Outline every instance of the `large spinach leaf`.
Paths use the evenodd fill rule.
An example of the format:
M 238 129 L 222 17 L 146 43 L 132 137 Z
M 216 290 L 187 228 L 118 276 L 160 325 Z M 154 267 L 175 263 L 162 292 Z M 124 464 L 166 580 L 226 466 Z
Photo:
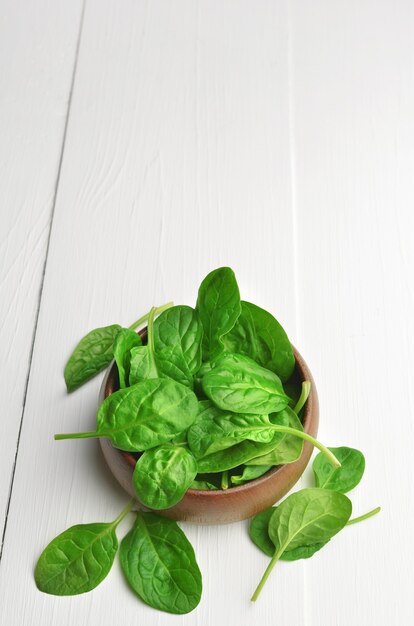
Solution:
M 66 530 L 50 542 L 40 556 L 35 569 L 35 579 L 37 587 L 42 591 L 49 594 L 62 596 L 75 595 L 87 592 L 95 588 L 108 574 L 112 566 L 118 547 L 118 543 L 116 535 L 116 527 L 132 508 L 132 500 L 118 517 L 112 523 L 97 523 L 76 525 Z
M 232 329 L 241 312 L 240 295 L 234 272 L 228 267 L 221 267 L 208 274 L 202 282 L 199 289 L 196 308 L 199 313 L 204 332 L 203 337 L 203 359 L 207 361 L 217 356 L 223 349 L 222 337 Z
M 225 354 L 218 358 L 210 372 L 205 374 L 202 381 L 203 391 L 220 409 L 241 413 L 267 414 L 280 411 L 287 406 L 289 399 L 284 392 L 281 382 L 277 375 L 259 365 L 248 357 L 237 354 Z
M 105 437 L 110 438 L 114 446 L 126 451 L 142 451 L 156 446 L 166 442 L 189 427 L 194 420 L 198 409 L 198 404 L 195 394 L 188 388 L 172 380 L 162 379 L 151 379 L 136 384 L 131 387 L 117 391 L 106 398 L 99 408 L 97 415 L 97 428 L 95 432 L 76 433 L 55 435 L 55 439 L 67 439 Z
M 253 602 L 257 599 L 263 587 L 273 568 L 286 550 L 292 550 L 319 543 L 326 543 L 345 526 L 349 519 L 352 511 L 351 501 L 344 495 L 337 492 L 316 488 L 308 488 L 295 493 L 287 497 L 276 509 L 271 516 L 268 525 L 269 536 L 275 547 L 275 552 L 261 580 L 252 597 Z
M 235 325 L 222 339 L 224 347 L 227 351 L 243 354 L 250 357 L 261 365 L 277 374 L 283 382 L 288 380 L 292 374 L 295 364 L 295 360 L 292 347 L 285 331 L 276 319 L 267 311 L 249 302 L 241 301 L 241 313 Z
M 155 608 L 175 614 L 184 614 L 193 610 L 200 601 L 202 589 L 202 579 L 192 546 L 182 531 L 175 522 L 151 513 L 138 513 L 133 529 L 128 533 L 121 543 L 120 550 L 121 565 L 127 581 L 135 593 L 145 602 Z
M 188 372 L 192 376 L 198 371 L 201 365 L 201 345 L 203 332 L 203 328 L 197 311 L 188 306 L 176 306 L 167 310 L 158 317 L 154 323 L 154 348 L 156 354 L 162 354 L 167 348 L 172 357 L 169 358 L 180 365 L 184 360 Z
M 146 507 L 157 510 L 170 508 L 180 501 L 193 481 L 197 473 L 197 464 L 192 454 L 183 447 L 166 444 L 146 451 L 139 459 L 136 464 L 133 476 L 133 483 L 135 491 L 139 499 Z

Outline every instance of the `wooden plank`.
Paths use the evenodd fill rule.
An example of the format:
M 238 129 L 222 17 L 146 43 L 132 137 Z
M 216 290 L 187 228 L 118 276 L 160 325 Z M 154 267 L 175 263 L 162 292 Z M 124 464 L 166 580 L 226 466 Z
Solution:
M 414 229 L 413 207 L 414 135 L 414 89 L 412 77 L 414 8 L 411 2 L 294 2 L 291 15 L 294 119 L 295 187 L 295 208 L 298 249 L 299 339 L 319 386 L 321 405 L 320 437 L 330 445 L 351 445 L 364 451 L 367 463 L 365 478 L 351 495 L 356 515 L 382 504 L 383 510 L 378 517 L 348 529 L 306 564 L 309 624 L 363 625 L 370 624 L 407 624 L 413 621 L 411 589 L 414 578 L 411 524 L 414 511 L 411 454 L 413 436 L 412 355 L 414 344 L 414 306 L 412 286 L 414 263 L 412 240 Z
M 116 0 L 91 0 L 87 3 L 75 86 L 35 347 L 1 573 L 2 581 L 19 580 L 20 602 L 16 603 L 4 584 L 0 596 L 4 623 L 114 624 L 140 620 L 146 624 L 221 623 L 228 610 L 238 625 L 274 622 L 275 603 L 281 623 L 304 624 L 302 568 L 281 567 L 280 583 L 255 606 L 248 601 L 267 561 L 249 542 L 245 522 L 221 528 L 184 526 L 194 546 L 204 575 L 203 602 L 192 616 L 179 618 L 161 614 L 143 605 L 128 591 L 117 564 L 106 581 L 90 595 L 61 599 L 40 594 L 34 586 L 32 568 L 42 548 L 52 537 L 73 523 L 113 518 L 126 501 L 106 471 L 96 442 L 53 442 L 52 433 L 93 427 L 99 381 L 95 381 L 66 398 L 62 377 L 62 365 L 76 341 L 88 328 L 115 321 L 128 323 L 155 302 L 195 302 L 197 284 L 208 271 L 221 264 L 230 264 L 236 270 L 244 296 L 274 311 L 295 339 L 295 323 L 289 135 L 287 16 L 284 3 L 229 1 L 219 3 L 123 1 L 121 10 Z
M 1 394 L 7 403 L 3 416 L 0 443 L 0 542 L 7 510 L 25 394 L 48 240 L 71 85 L 78 33 L 81 15 L 81 1 L 77 0 L 69 4 L 52 0 L 37 0 L 29 3 L 15 0 L 6 1 L 1 6 L 0 29 L 0 185 L 1 190 L 0 281 L 0 343 L 3 355 L 0 366 Z

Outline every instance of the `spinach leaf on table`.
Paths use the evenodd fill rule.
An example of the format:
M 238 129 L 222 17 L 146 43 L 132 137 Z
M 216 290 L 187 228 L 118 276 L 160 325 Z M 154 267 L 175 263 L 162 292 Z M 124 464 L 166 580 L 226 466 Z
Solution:
M 253 602 L 257 599 L 270 573 L 284 552 L 319 543 L 326 543 L 345 526 L 349 519 L 352 511 L 352 505 L 347 496 L 337 492 L 316 488 L 308 488 L 294 493 L 286 498 L 275 510 L 271 516 L 268 525 L 269 536 L 275 547 L 275 552 L 261 580 L 252 597 Z
M 131 357 L 131 349 L 137 346 L 141 346 L 142 344 L 141 337 L 134 331 L 127 328 L 119 330 L 119 331 L 115 338 L 113 346 L 113 351 L 118 370 L 119 378 L 119 385 L 121 389 L 127 387 L 129 384 L 129 377 Z
M 146 451 L 137 461 L 133 475 L 133 483 L 135 491 L 139 499 L 146 507 L 157 510 L 170 508 L 180 501 L 193 481 L 197 473 L 197 464 L 192 454 L 186 448 L 166 444 Z
M 75 595 L 87 592 L 95 588 L 108 574 L 112 566 L 118 547 L 118 543 L 116 535 L 116 527 L 132 508 L 132 500 L 118 517 L 112 523 L 97 523 L 76 525 L 66 530 L 50 542 L 40 556 L 35 569 L 35 579 L 37 587 L 42 591 L 49 594 L 62 596 Z
M 210 272 L 204 279 L 199 288 L 196 308 L 199 313 L 204 332 L 203 337 L 203 360 L 207 361 L 215 357 L 223 351 L 222 337 L 231 330 L 239 317 L 241 309 L 239 288 L 233 271 L 228 267 L 223 267 Z
M 363 454 L 357 449 L 346 447 L 329 448 L 341 462 L 341 467 L 335 468 L 330 464 L 322 454 L 318 454 L 315 458 L 312 466 L 315 478 L 315 483 L 317 487 L 337 491 L 342 493 L 346 493 L 353 489 L 360 481 L 363 475 L 365 468 L 365 459 Z
M 267 414 L 280 411 L 287 406 L 289 399 L 284 392 L 281 381 L 276 374 L 262 367 L 248 357 L 237 354 L 225 354 L 217 359 L 212 370 L 203 376 L 202 383 L 203 389 L 207 396 L 221 409 L 241 413 Z
M 73 391 L 93 377 L 110 364 L 113 358 L 113 343 L 118 333 L 122 328 L 119 324 L 114 324 L 109 326 L 98 328 L 91 331 L 84 337 L 79 342 L 70 357 L 64 369 L 64 376 L 68 392 Z
M 153 607 L 170 613 L 181 614 L 189 613 L 197 606 L 201 598 L 202 586 L 202 579 L 192 546 L 182 531 L 175 522 L 152 513 L 138 513 L 133 528 L 121 542 L 120 551 L 121 565 L 127 581 L 133 590 L 144 602 Z
M 277 374 L 282 381 L 287 381 L 294 371 L 295 361 L 292 347 L 286 333 L 280 324 L 270 313 L 254 304 L 242 300 L 241 305 L 241 313 L 235 325 L 222 339 L 225 351 L 243 354 L 252 358 L 259 364 Z
M 164 379 L 151 379 L 136 384 L 131 387 L 117 391 L 106 398 L 99 408 L 97 415 L 97 428 L 95 432 L 90 432 L 55 435 L 55 439 L 65 439 L 105 437 L 110 438 L 114 446 L 126 451 L 143 451 L 166 442 L 189 427 L 194 420 L 198 409 L 198 403 L 195 395 L 190 389 L 172 380 Z

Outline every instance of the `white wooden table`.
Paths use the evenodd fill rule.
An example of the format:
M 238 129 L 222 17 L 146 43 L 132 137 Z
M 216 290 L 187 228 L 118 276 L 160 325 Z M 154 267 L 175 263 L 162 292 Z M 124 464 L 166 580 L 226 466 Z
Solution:
M 0 7 L 0 324 L 2 413 L 0 447 L 0 623 L 5 626 L 146 624 L 329 626 L 412 625 L 414 568 L 412 452 L 413 448 L 414 252 L 414 2 L 401 0 L 214 0 L 2 0 Z M 124 583 L 118 561 L 104 583 L 89 595 L 61 599 L 40 593 L 33 582 L 33 567 L 41 550 L 55 535 L 74 523 L 113 520 L 126 500 L 106 469 L 96 441 L 54 442 L 52 433 L 92 428 L 100 379 L 67 397 L 61 370 L 76 341 L 92 327 L 117 322 L 128 324 L 154 303 L 194 303 L 198 283 L 208 271 L 225 263 L 235 268 L 243 296 L 275 312 L 311 366 L 319 391 L 321 407 L 320 438 L 329 445 L 352 445 L 364 451 L 368 467 L 362 483 L 351 495 L 356 515 L 381 504 L 380 516 L 346 530 L 311 560 L 279 564 L 256 606 L 248 600 L 268 561 L 248 540 L 245 522 L 221 527 L 183 526 L 194 546 L 204 578 L 202 604 L 191 614 L 180 617 L 159 613 L 137 600 Z

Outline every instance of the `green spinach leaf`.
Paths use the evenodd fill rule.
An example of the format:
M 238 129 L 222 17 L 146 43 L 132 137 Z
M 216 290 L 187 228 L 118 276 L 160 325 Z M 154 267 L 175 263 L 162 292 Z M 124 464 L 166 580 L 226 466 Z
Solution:
M 112 523 L 97 523 L 76 525 L 66 530 L 51 541 L 42 553 L 35 568 L 35 579 L 37 587 L 42 591 L 49 594 L 61 596 L 75 595 L 87 592 L 95 588 L 108 574 L 112 566 L 118 547 L 118 543 L 116 535 L 116 527 L 132 508 L 132 500 L 118 517 Z
M 279 465 L 291 463 L 297 460 L 301 455 L 303 450 L 304 440 L 289 434 L 282 434 L 279 440 L 269 453 L 249 460 L 246 464 L 250 466 L 259 465 Z M 287 406 L 283 411 L 269 416 L 270 422 L 274 424 L 285 424 L 294 429 L 303 431 L 303 426 L 295 412 Z
M 93 377 L 106 367 L 107 367 L 113 358 L 113 345 L 115 338 L 122 327 L 117 324 L 95 329 L 91 331 L 84 337 L 80 341 L 71 355 L 64 369 L 64 376 L 68 392 L 73 391 Z
M 218 490 L 218 487 L 212 483 L 211 483 L 207 481 L 198 480 L 194 480 L 191 485 L 190 488 L 196 490 Z
M 259 584 L 252 597 L 252 602 L 257 599 L 263 587 L 273 568 L 286 550 L 291 550 L 319 543 L 326 543 L 345 526 L 349 519 L 352 511 L 351 501 L 344 495 L 337 492 L 315 488 L 308 488 L 295 493 L 287 497 L 276 509 L 271 516 L 268 525 L 269 536 L 275 547 L 275 552 Z
M 221 267 L 208 274 L 202 282 L 199 289 L 196 308 L 199 313 L 204 332 L 203 337 L 203 359 L 207 361 L 221 353 L 223 349 L 222 337 L 232 329 L 240 314 L 241 310 L 239 288 L 233 271 L 228 267 Z
M 207 396 L 221 409 L 241 413 L 267 414 L 280 411 L 288 405 L 289 399 L 285 394 L 280 380 L 276 374 L 262 367 L 246 356 L 235 354 L 225 354 L 216 360 L 213 369 L 204 376 L 202 382 L 203 389 Z
M 135 491 L 139 499 L 146 507 L 157 510 L 170 508 L 180 501 L 193 481 L 197 473 L 197 464 L 193 456 L 189 451 L 182 447 L 170 445 L 162 445 L 156 448 L 146 451 L 139 459 L 136 464 L 133 476 L 133 483 Z
M 259 465 L 255 466 L 247 466 L 243 468 L 242 474 L 238 475 L 231 475 L 231 483 L 235 486 L 245 484 L 245 483 L 260 477 L 266 473 L 270 470 L 272 466 L 268 465 Z
M 195 395 L 190 389 L 172 380 L 162 379 L 152 379 L 138 383 L 131 387 L 117 391 L 106 398 L 99 408 L 97 415 L 97 428 L 95 432 L 76 433 L 55 435 L 55 440 L 68 439 L 105 437 L 110 438 L 114 446 L 126 451 L 143 451 L 166 442 L 189 427 L 194 420 L 198 409 L 198 403 Z
M 142 344 L 141 337 L 133 330 L 126 328 L 120 330 L 116 336 L 113 346 L 113 351 L 119 374 L 119 382 L 120 388 L 126 388 L 129 384 L 129 377 L 131 357 L 131 349 Z
M 188 306 L 176 306 L 167 310 L 158 317 L 154 323 L 154 349 L 156 354 L 162 354 L 166 349 L 171 356 L 171 360 L 176 362 L 180 368 L 183 361 L 186 365 L 186 369 L 191 377 L 198 371 L 201 365 L 201 348 L 202 344 L 203 328 L 197 311 Z
M 295 361 L 292 347 L 285 331 L 276 319 L 267 311 L 251 303 L 241 301 L 241 314 L 234 326 L 222 339 L 225 349 L 230 352 L 243 354 L 253 359 L 259 364 L 277 374 L 283 382 L 288 380 L 294 371 Z
M 192 546 L 182 531 L 175 522 L 151 513 L 138 513 L 133 529 L 128 533 L 121 543 L 120 550 L 120 557 L 122 569 L 129 584 L 133 590 L 144 602 L 153 607 L 170 613 L 181 614 L 189 613 L 197 606 L 201 598 L 202 586 L 202 579 Z
M 359 450 L 347 447 L 329 448 L 341 462 L 341 467 L 335 468 L 330 464 L 322 454 L 318 454 L 315 458 L 312 466 L 315 478 L 315 483 L 317 487 L 337 491 L 342 493 L 346 493 L 353 489 L 360 481 L 363 475 L 365 468 L 365 459 L 363 454 Z

